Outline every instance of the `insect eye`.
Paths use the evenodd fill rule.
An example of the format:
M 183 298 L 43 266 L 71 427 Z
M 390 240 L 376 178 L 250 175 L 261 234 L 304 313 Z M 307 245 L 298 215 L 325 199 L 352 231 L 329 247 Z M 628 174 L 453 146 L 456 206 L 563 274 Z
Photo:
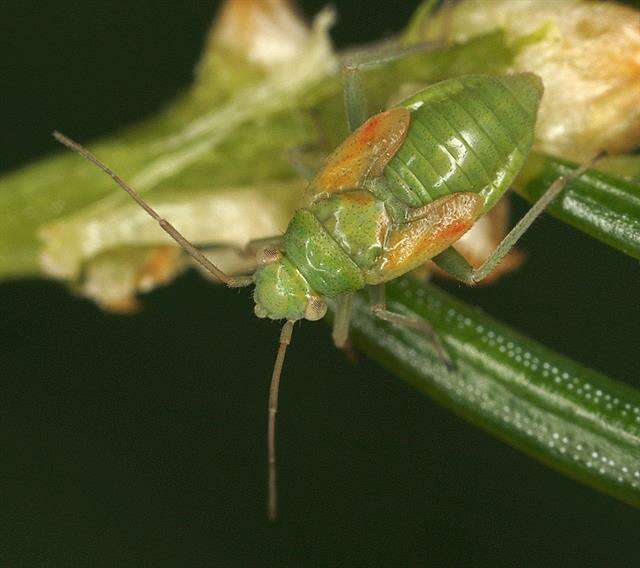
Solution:
M 317 297 L 311 297 L 308 302 L 305 311 L 305 319 L 311 321 L 315 321 L 323 318 L 327 311 L 327 304 L 321 298 Z
M 268 314 L 267 310 L 262 306 L 259 304 L 255 304 L 254 308 L 254 312 L 257 317 L 260 318 L 266 318 Z
M 277 248 L 269 246 L 263 248 L 258 252 L 256 256 L 256 260 L 259 266 L 262 266 L 273 263 L 279 260 L 282 256 L 282 254 Z

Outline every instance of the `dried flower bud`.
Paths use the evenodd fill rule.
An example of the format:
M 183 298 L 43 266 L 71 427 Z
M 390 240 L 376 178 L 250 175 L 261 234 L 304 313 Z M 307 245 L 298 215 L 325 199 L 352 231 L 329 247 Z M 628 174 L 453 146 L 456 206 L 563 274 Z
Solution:
M 217 45 L 244 53 L 250 61 L 267 67 L 295 59 L 304 49 L 310 33 L 309 29 L 295 11 L 293 2 L 286 0 L 227 0 L 220 11 L 209 39 Z
M 84 295 L 94 300 L 105 310 L 116 313 L 132 313 L 138 309 L 137 295 L 172 281 L 185 267 L 186 263 L 179 248 L 168 244 L 155 247 L 140 247 L 133 249 L 123 249 L 108 251 L 94 257 L 85 265 L 82 280 L 76 289 Z

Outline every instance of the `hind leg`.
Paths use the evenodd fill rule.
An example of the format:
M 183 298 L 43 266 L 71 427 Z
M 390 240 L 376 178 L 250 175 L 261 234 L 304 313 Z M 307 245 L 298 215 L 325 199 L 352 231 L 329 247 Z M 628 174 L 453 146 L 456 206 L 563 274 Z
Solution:
M 432 343 L 436 351 L 439 358 L 449 371 L 453 371 L 455 366 L 443 347 L 438 335 L 433 326 L 423 319 L 393 312 L 388 310 L 386 304 L 386 296 L 384 284 L 375 286 L 374 293 L 374 301 L 372 305 L 372 312 L 379 318 L 392 324 L 406 327 L 417 330 L 426 336 Z
M 451 246 L 432 259 L 441 268 L 455 278 L 465 283 L 472 285 L 478 283 L 491 274 L 498 264 L 513 247 L 534 222 L 543 212 L 549 203 L 559 195 L 569 182 L 585 173 L 601 156 L 600 154 L 567 175 L 559 178 L 555 181 L 504 238 L 490 256 L 478 268 L 474 268 L 455 248 Z

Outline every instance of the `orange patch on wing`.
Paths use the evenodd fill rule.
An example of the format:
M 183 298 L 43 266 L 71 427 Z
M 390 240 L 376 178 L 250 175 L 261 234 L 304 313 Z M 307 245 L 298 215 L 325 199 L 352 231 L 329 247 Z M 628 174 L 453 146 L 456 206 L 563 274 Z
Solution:
M 379 177 L 387 164 L 404 141 L 410 122 L 410 112 L 405 108 L 395 108 L 371 117 L 342 143 L 328 158 L 323 168 L 310 184 L 311 196 L 326 195 L 344 190 L 361 188 L 366 179 Z
M 340 199 L 344 199 L 345 201 L 360 205 L 367 205 L 374 201 L 375 197 L 371 193 L 364 191 L 354 191 L 343 194 Z
M 508 202 L 503 198 L 486 214 L 475 223 L 453 246 L 465 257 L 471 266 L 478 268 L 495 249 L 506 235 L 508 231 L 509 211 Z M 479 282 L 480 285 L 489 284 L 500 278 L 505 274 L 517 269 L 524 261 L 524 255 L 520 250 L 512 249 L 486 278 Z M 436 270 L 436 275 L 448 278 L 453 278 L 434 263 L 428 269 Z
M 376 132 L 381 120 L 381 115 L 375 115 L 362 126 L 364 126 L 360 136 L 362 143 L 369 143 L 375 138 Z
M 466 223 L 458 222 L 460 223 L 455 223 L 449 226 L 444 229 L 438 234 L 438 238 L 447 240 L 452 239 L 456 240 L 460 238 L 470 227 L 470 223 Z
M 385 247 L 385 252 L 372 273 L 368 283 L 384 282 L 397 277 L 413 269 L 441 252 L 461 237 L 474 224 L 482 205 L 482 198 L 474 193 L 457 193 L 439 199 L 423 208 L 420 217 L 393 230 Z

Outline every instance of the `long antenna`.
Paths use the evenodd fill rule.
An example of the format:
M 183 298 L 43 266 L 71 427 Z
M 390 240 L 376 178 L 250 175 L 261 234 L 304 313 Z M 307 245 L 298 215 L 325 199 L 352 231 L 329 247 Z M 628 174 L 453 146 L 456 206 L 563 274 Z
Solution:
M 277 474 L 276 459 L 275 436 L 276 417 L 278 406 L 278 393 L 281 374 L 287 347 L 291 342 L 294 321 L 288 320 L 284 325 L 281 331 L 278 351 L 273 371 L 270 387 L 268 409 L 268 516 L 271 521 L 277 520 Z
M 56 130 L 52 135 L 62 144 L 76 152 L 95 165 L 108 175 L 144 209 L 152 218 L 156 220 L 161 228 L 170 236 L 195 260 L 218 279 L 229 287 L 243 287 L 252 284 L 254 280 L 252 276 L 233 277 L 226 274 L 216 266 L 197 248 L 166 220 L 159 215 L 142 197 L 139 193 L 122 180 L 119 176 L 84 147 Z

